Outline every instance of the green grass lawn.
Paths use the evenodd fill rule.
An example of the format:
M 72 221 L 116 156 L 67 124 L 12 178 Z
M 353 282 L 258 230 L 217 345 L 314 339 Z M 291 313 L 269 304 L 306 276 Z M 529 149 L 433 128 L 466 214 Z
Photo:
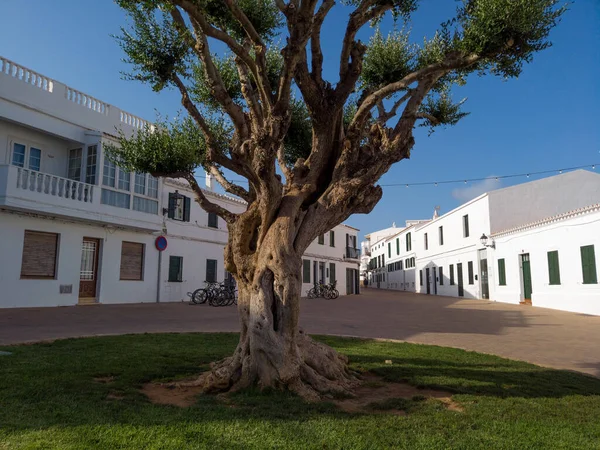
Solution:
M 303 448 L 312 449 L 536 449 L 600 449 L 600 380 L 579 374 L 549 369 L 487 355 L 440 347 L 327 337 L 320 339 L 348 355 L 354 369 L 373 371 L 389 380 L 406 381 L 416 386 L 439 388 L 456 393 L 452 398 L 464 408 L 463 412 L 449 411 L 438 400 L 389 401 L 409 410 L 407 415 L 343 413 L 332 404 L 309 405 L 289 394 L 250 392 L 236 394 L 227 405 L 213 396 L 199 396 L 196 405 L 186 408 L 151 404 L 138 390 L 146 381 L 190 376 L 208 367 L 208 363 L 232 353 L 237 341 L 236 334 L 160 334 L 61 340 L 51 343 L 0 348 L 13 354 L 0 357 L 0 448 L 79 449 L 173 449 L 196 448 L 225 449 Z M 115 377 L 111 383 L 98 383 L 94 377 Z M 123 396 L 121 400 L 107 399 L 109 393 Z M 392 359 L 393 365 L 385 365 L 385 359 Z

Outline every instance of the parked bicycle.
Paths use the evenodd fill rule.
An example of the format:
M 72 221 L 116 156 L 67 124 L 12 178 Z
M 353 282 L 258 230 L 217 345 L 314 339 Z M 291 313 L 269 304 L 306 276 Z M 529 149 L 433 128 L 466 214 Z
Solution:
M 339 292 L 336 288 L 336 283 L 335 281 L 329 284 L 325 284 L 321 282 L 315 283 L 313 287 L 307 293 L 307 298 L 318 298 L 335 299 L 339 297 Z
M 237 304 L 237 291 L 234 284 L 205 281 L 206 287 L 197 289 L 192 292 L 188 292 L 188 296 L 190 297 L 191 304 L 202 304 L 207 303 L 211 306 L 229 306 L 233 304 Z

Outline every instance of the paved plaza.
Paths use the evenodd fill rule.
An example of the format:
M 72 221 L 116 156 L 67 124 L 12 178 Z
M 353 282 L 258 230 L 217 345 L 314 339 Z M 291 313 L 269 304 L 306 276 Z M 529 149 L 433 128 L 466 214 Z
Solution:
M 531 307 L 498 303 L 481 300 L 464 300 L 456 298 L 390 291 L 364 289 L 361 295 L 341 297 L 335 300 L 303 299 L 301 309 L 301 325 L 306 332 L 314 334 L 329 334 L 401 340 L 411 342 L 455 347 L 522 360 L 550 367 L 580 371 L 600 377 L 600 317 Z M 12 344 L 71 337 L 134 333 L 239 331 L 236 307 L 217 308 L 204 305 L 189 305 L 185 303 L 144 304 L 79 306 L 52 308 L 0 309 L 0 345 Z

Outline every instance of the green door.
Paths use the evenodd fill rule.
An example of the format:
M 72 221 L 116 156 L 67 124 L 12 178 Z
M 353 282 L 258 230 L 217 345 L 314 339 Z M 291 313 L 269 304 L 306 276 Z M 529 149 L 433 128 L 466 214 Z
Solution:
M 522 264 L 522 269 L 524 292 L 524 301 L 529 303 L 531 302 L 532 286 L 531 274 L 529 254 L 521 254 Z

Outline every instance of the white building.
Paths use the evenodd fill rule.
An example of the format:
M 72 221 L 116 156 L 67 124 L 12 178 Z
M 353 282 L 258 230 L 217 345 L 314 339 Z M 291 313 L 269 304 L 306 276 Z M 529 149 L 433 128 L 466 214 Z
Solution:
M 417 281 L 413 291 L 426 294 L 488 299 L 511 303 L 524 303 L 536 306 L 600 315 L 600 289 L 598 284 L 597 268 L 600 264 L 600 175 L 589 171 L 579 170 L 486 193 L 433 220 L 414 226 L 411 231 L 412 247 L 416 259 Z M 387 265 L 376 264 L 380 288 L 406 290 L 406 259 L 409 255 L 394 255 L 395 239 L 401 244 L 410 229 L 406 228 L 396 236 L 391 236 L 376 246 L 387 255 Z
M 115 127 L 129 134 L 149 124 L 144 120 L 54 80 L 0 57 L 0 233 L 0 307 L 61 306 L 83 303 L 127 303 L 187 300 L 186 292 L 204 285 L 204 280 L 224 280 L 223 248 L 227 240 L 227 229 L 222 220 L 205 212 L 193 200 L 193 194 L 186 182 L 156 179 L 147 174 L 128 174 L 105 158 L 104 145 L 114 142 Z M 313 244 L 306 255 L 307 260 L 327 263 L 324 281 L 336 279 L 341 293 L 355 293 L 359 258 L 356 248 L 356 229 L 339 225 L 334 229 L 335 247 Z M 236 213 L 245 210 L 245 202 L 206 189 L 205 194 L 213 201 Z M 161 252 L 157 250 L 157 237 L 166 234 L 167 248 Z

